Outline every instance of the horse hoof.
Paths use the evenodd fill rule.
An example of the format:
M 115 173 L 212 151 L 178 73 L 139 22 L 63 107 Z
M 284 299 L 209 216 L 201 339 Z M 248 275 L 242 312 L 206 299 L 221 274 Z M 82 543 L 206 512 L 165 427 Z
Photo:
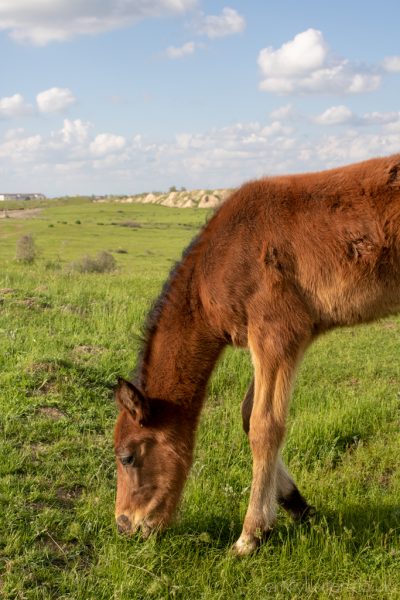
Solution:
M 317 512 L 315 507 L 311 505 L 307 505 L 307 506 L 302 512 L 298 512 L 292 515 L 294 520 L 298 523 L 306 524 L 313 520 L 314 517 L 316 516 Z
M 125 515 L 120 515 L 117 519 L 117 528 L 119 533 L 125 535 L 130 535 L 133 533 L 132 528 L 131 522 L 127 516 Z
M 239 557 L 243 556 L 247 556 L 255 552 L 259 546 L 260 540 L 254 537 L 243 537 L 241 536 L 232 547 L 231 551 L 233 555 Z

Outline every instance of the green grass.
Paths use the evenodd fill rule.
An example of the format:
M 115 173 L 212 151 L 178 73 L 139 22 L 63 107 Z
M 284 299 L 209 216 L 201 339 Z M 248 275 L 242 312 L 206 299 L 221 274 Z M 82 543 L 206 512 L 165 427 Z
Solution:
M 125 600 L 139 598 L 225 599 L 238 598 L 394 598 L 400 598 L 400 434 L 400 369 L 397 359 L 400 343 L 400 320 L 394 318 L 356 329 L 336 331 L 318 341 L 309 351 L 298 375 L 289 420 L 285 456 L 303 494 L 316 506 L 317 516 L 311 525 L 294 525 L 283 512 L 270 539 L 255 556 L 239 560 L 230 555 L 229 548 L 239 534 L 249 495 L 251 463 L 247 441 L 241 430 L 240 403 L 251 377 L 250 359 L 244 351 L 227 351 L 214 373 L 200 427 L 194 464 L 176 521 L 162 537 L 144 542 L 118 536 L 114 523 L 115 470 L 111 435 L 116 414 L 111 391 L 118 375 L 128 376 L 135 363 L 141 324 L 170 267 L 208 215 L 205 211 L 78 201 L 45 204 L 42 214 L 32 220 L 0 220 L 0 363 L 0 598 L 11 599 Z M 68 269 L 72 261 L 104 250 L 114 253 L 118 270 L 109 274 L 79 274 Z M 17 239 L 26 233 L 32 233 L 40 256 L 32 266 L 14 261 Z M 132 221 L 140 227 L 119 226 Z

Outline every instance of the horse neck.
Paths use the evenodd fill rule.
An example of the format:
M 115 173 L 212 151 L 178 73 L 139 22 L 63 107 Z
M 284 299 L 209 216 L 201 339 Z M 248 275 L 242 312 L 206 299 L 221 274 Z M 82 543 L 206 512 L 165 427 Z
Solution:
M 157 398 L 187 407 L 191 407 L 196 414 L 200 411 L 208 380 L 215 364 L 225 344 L 214 335 L 203 319 L 201 309 L 192 291 L 189 296 L 181 295 L 178 290 L 176 301 L 168 300 L 163 308 L 158 322 L 154 332 L 147 344 L 144 351 L 138 379 L 143 392 L 150 398 Z

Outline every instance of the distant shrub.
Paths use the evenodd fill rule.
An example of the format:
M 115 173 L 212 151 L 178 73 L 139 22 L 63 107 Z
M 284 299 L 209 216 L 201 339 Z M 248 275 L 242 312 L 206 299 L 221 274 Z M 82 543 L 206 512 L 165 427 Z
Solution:
M 81 222 L 78 218 L 75 222 L 75 224 L 81 224 Z
M 113 252 L 120 254 L 126 254 L 129 252 L 126 249 L 122 248 L 118 248 Z
M 47 226 L 50 228 L 53 228 L 54 226 L 55 225 L 51 223 Z
M 117 225 L 122 227 L 135 228 L 141 228 L 141 224 L 137 222 L 133 221 L 123 221 L 125 222 L 116 223 L 112 223 L 112 225 Z
M 71 270 L 77 271 L 81 273 L 101 273 L 110 272 L 115 270 L 117 265 L 114 257 L 109 252 L 105 251 L 100 251 L 95 258 L 87 255 L 78 260 L 74 262 L 70 265 Z
M 60 270 L 61 268 L 61 262 L 59 258 L 55 259 L 51 259 L 46 261 L 45 264 L 45 269 L 48 270 Z
M 37 254 L 35 243 L 33 238 L 31 234 L 27 234 L 20 237 L 17 242 L 16 247 L 16 261 L 26 264 L 31 264 L 35 261 Z

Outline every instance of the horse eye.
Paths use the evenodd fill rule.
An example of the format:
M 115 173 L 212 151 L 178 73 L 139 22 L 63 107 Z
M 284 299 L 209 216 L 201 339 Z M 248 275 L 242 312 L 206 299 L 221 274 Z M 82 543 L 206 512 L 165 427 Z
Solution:
M 135 466 L 136 462 L 136 456 L 132 454 L 133 455 L 124 456 L 120 458 L 120 460 L 123 466 Z

